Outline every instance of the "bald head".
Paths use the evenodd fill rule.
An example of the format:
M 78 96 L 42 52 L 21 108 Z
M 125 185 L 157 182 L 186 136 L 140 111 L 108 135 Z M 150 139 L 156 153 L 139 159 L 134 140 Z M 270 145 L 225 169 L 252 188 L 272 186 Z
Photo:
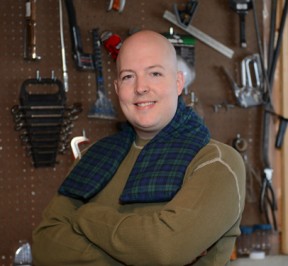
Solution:
M 176 52 L 172 44 L 162 35 L 152 31 L 145 30 L 136 33 L 125 40 L 121 48 L 117 58 L 117 78 L 114 82 L 115 90 L 119 98 L 121 108 L 128 121 L 132 124 L 138 136 L 144 139 L 151 139 L 170 122 L 175 114 L 177 108 L 178 98 L 183 89 L 184 82 L 183 73 L 177 69 L 177 61 Z
M 161 54 L 166 60 L 166 64 L 168 64 L 172 67 L 177 71 L 177 61 L 176 52 L 174 46 L 162 35 L 156 32 L 148 30 L 144 30 L 136 33 L 126 39 L 123 43 L 120 49 L 117 59 L 117 70 L 119 74 L 122 59 L 126 60 L 127 57 L 132 57 L 141 53 L 146 54 Z

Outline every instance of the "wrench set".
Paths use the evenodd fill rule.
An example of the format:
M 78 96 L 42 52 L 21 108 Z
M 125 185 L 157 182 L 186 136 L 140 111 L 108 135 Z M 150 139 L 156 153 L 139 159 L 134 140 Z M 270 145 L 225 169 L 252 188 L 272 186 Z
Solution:
M 82 106 L 79 102 L 69 106 L 66 105 L 66 96 L 63 83 L 59 80 L 53 77 L 49 78 L 42 78 L 37 75 L 37 78 L 27 79 L 21 85 L 19 98 L 20 104 L 12 107 L 11 112 L 13 116 L 15 124 L 15 130 L 20 132 L 20 138 L 22 143 L 26 145 L 27 152 L 32 158 L 34 167 L 48 167 L 53 166 L 57 163 L 56 158 L 58 153 L 64 153 L 70 142 L 69 136 L 73 127 L 73 121 L 77 119 L 82 110 Z

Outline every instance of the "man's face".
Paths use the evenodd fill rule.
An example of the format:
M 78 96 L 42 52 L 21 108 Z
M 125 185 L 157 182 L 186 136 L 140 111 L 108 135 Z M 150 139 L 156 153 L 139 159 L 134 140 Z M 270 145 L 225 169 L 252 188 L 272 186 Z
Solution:
M 115 88 L 119 98 L 120 105 L 124 114 L 128 120 L 134 127 L 137 133 L 141 138 L 148 139 L 152 138 L 171 121 L 176 111 L 178 98 L 182 91 L 184 82 L 182 72 L 177 72 L 177 64 L 171 56 L 171 50 L 161 43 L 154 42 L 141 40 L 133 45 L 127 45 L 121 53 L 118 62 L 118 76 L 115 82 Z

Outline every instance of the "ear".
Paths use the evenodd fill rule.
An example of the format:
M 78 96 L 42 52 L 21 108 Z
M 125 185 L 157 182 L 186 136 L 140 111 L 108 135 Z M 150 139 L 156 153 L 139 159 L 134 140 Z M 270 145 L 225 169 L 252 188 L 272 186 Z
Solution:
M 185 82 L 185 78 L 183 72 L 181 71 L 177 71 L 177 86 L 178 96 L 182 93 L 184 86 Z
M 114 88 L 117 95 L 119 94 L 118 85 L 118 81 L 116 80 L 114 80 Z

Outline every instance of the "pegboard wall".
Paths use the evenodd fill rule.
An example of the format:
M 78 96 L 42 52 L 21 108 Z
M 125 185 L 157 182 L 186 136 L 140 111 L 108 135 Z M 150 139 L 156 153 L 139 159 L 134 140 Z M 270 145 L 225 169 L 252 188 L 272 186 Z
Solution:
M 1 88 L 0 93 L 1 109 L 0 132 L 0 230 L 1 234 L 0 255 L 0 265 L 12 265 L 14 253 L 19 240 L 31 240 L 31 232 L 40 221 L 42 211 L 58 188 L 73 163 L 73 156 L 69 148 L 62 154 L 57 155 L 57 164 L 53 167 L 34 168 L 24 146 L 19 137 L 20 132 L 14 130 L 15 125 L 11 112 L 12 106 L 19 104 L 20 87 L 24 80 L 36 77 L 37 70 L 41 78 L 50 78 L 53 72 L 58 79 L 63 81 L 60 38 L 59 5 L 58 0 L 36 0 L 36 47 L 40 60 L 30 61 L 24 60 L 25 0 L 7 0 L 0 3 L 1 16 L 0 33 L 1 37 L 0 48 L 1 52 L 0 69 Z M 251 165 L 257 169 L 260 162 L 262 108 L 244 108 L 237 106 L 230 84 L 222 68 L 226 67 L 239 82 L 240 62 L 244 56 L 257 52 L 256 34 L 254 29 L 252 11 L 246 15 L 246 35 L 248 46 L 244 49 L 239 47 L 239 16 L 230 9 L 226 0 L 201 0 L 192 21 L 192 25 L 234 50 L 234 58 L 228 58 L 200 41 L 196 40 L 195 51 L 195 61 L 196 79 L 188 89 L 189 95 L 184 95 L 186 102 L 190 104 L 190 93 L 194 91 L 204 112 L 204 118 L 214 138 L 230 144 L 237 134 L 249 141 L 247 156 Z M 176 33 L 186 33 L 163 18 L 164 10 L 173 11 L 173 3 L 186 3 L 181 0 L 162 0 L 144 1 L 128 0 L 122 13 L 112 10 L 107 13 L 107 0 L 73 0 L 82 37 L 83 50 L 88 53 L 92 53 L 92 29 L 97 28 L 101 31 L 108 30 L 120 35 L 123 40 L 135 29 L 150 29 L 163 33 L 173 26 Z M 70 137 L 82 135 L 84 129 L 88 138 L 93 142 L 116 131 L 118 121 L 88 118 L 89 110 L 96 100 L 96 92 L 95 71 L 80 71 L 76 69 L 72 55 L 72 49 L 67 12 L 63 0 L 64 41 L 67 61 L 69 90 L 66 94 L 68 105 L 79 101 L 83 107 L 83 111 L 73 123 L 72 133 Z M 115 62 L 102 47 L 102 55 L 105 86 L 119 116 L 119 120 L 123 120 L 114 92 Z M 257 214 L 244 218 L 245 221 L 253 219 L 257 222 L 259 218 Z M 259 19 L 261 19 L 261 1 L 256 1 L 259 6 Z

